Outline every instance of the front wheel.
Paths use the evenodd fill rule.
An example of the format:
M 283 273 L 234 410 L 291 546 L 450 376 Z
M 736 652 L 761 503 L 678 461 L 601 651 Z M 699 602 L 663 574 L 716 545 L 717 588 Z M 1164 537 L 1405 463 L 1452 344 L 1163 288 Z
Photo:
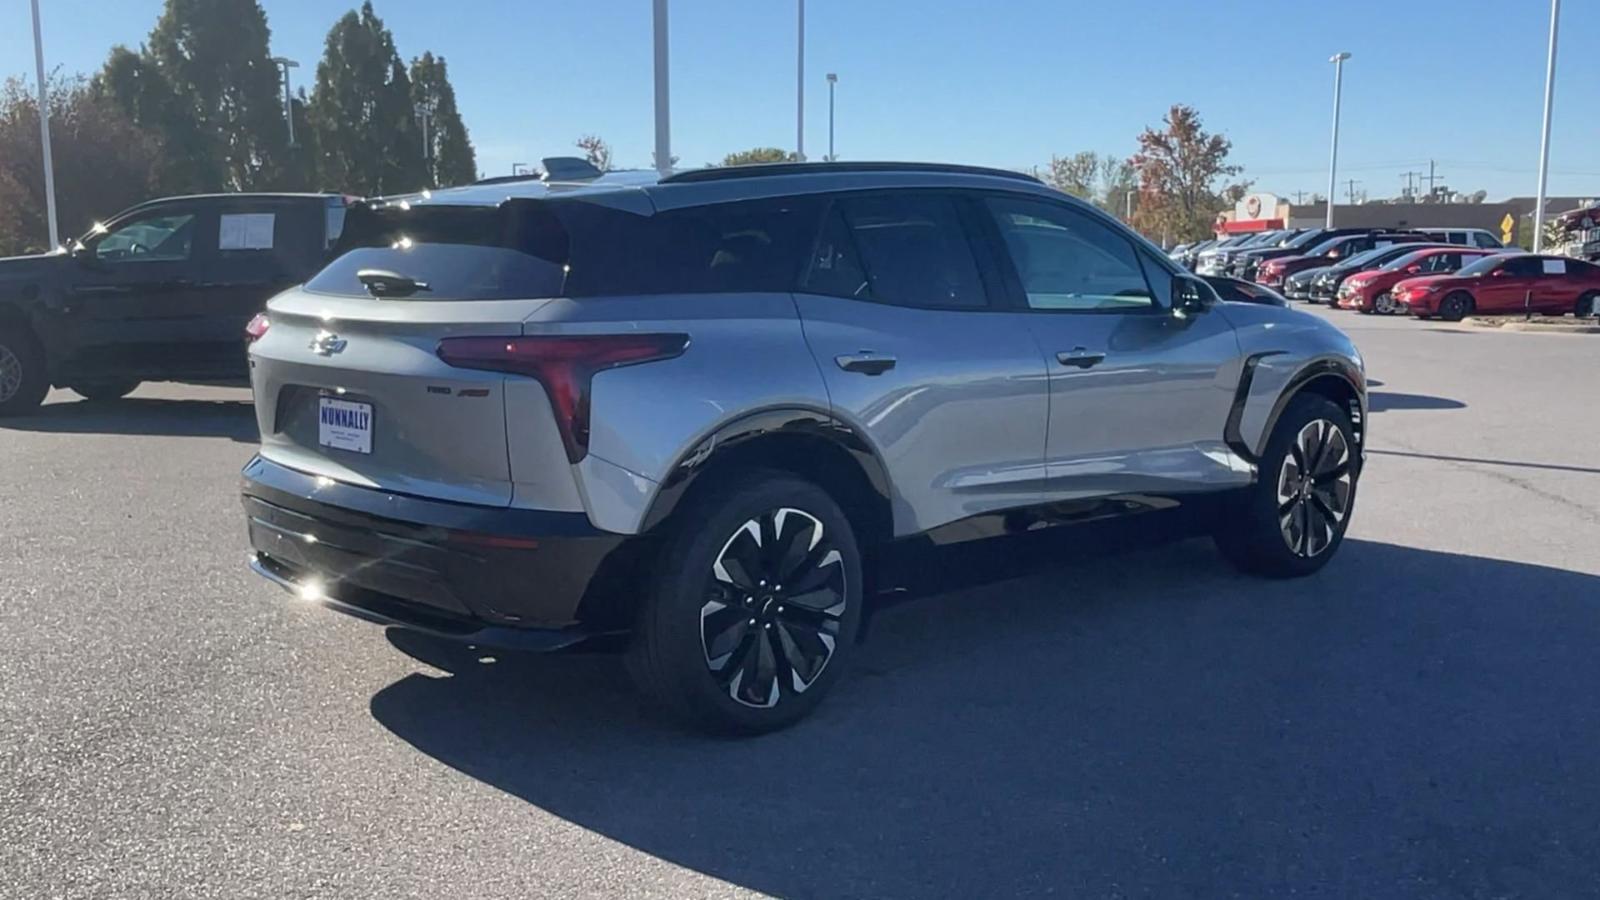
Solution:
M 1441 319 L 1451 322 L 1459 321 L 1471 313 L 1474 305 L 1471 297 L 1463 292 L 1458 292 L 1448 295 L 1440 304 L 1438 314 Z
M 861 557 L 851 525 L 834 500 L 818 486 L 783 472 L 757 471 L 744 474 L 686 504 L 663 548 L 653 584 L 639 613 L 628 664 L 640 689 L 681 722 L 712 733 L 754 734 L 786 727 L 812 711 L 839 676 L 858 630 L 863 596 Z
M 1259 480 L 1239 497 L 1237 511 L 1213 535 L 1221 554 L 1243 571 L 1270 577 L 1297 577 L 1311 574 L 1327 563 L 1342 542 L 1353 507 L 1360 458 L 1348 412 L 1325 397 L 1302 393 L 1288 403 L 1261 457 Z
M 67 386 L 88 401 L 100 403 L 110 402 L 124 398 L 141 384 L 140 380 L 126 379 L 107 379 L 75 382 Z

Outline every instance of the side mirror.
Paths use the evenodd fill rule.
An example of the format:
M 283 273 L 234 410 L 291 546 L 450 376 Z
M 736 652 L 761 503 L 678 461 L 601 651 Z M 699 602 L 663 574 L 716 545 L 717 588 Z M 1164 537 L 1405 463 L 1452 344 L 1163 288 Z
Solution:
M 1182 319 L 1207 311 L 1216 299 L 1216 294 L 1207 283 L 1192 276 L 1180 274 L 1173 276 L 1171 287 L 1172 313 L 1175 318 Z
M 1501 268 L 1490 271 L 1490 277 L 1497 278 L 1503 278 L 1508 276 L 1509 272 L 1505 268 Z

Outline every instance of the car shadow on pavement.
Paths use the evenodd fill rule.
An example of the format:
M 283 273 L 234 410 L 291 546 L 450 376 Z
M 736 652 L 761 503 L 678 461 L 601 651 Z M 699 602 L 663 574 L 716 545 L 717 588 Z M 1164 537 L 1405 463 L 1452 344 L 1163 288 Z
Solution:
M 1062 550 L 1068 561 L 1035 574 L 899 604 L 882 614 L 850 673 L 812 718 L 785 732 L 747 740 L 714 740 L 678 731 L 643 709 L 613 657 L 490 657 L 454 652 L 441 674 L 411 674 L 374 694 L 369 708 L 380 723 L 427 755 L 560 818 L 679 866 L 778 896 L 1006 896 L 1052 892 L 1090 896 L 1221 892 L 1267 897 L 1318 888 L 1334 896 L 1564 894 L 1591 890 L 1600 874 L 1600 833 L 1592 801 L 1600 792 L 1600 653 L 1600 577 L 1558 569 L 1351 539 L 1319 576 L 1287 583 L 1238 576 L 1200 540 L 1103 557 Z
M 130 398 L 111 402 L 74 401 L 47 403 L 30 415 L 0 419 L 0 429 L 77 434 L 156 435 L 229 438 L 236 441 L 254 443 L 259 438 L 253 405 L 248 401 Z
M 1369 412 L 1375 413 L 1396 410 L 1441 410 L 1466 408 L 1466 403 L 1453 399 L 1435 396 L 1385 391 L 1371 391 L 1368 395 Z

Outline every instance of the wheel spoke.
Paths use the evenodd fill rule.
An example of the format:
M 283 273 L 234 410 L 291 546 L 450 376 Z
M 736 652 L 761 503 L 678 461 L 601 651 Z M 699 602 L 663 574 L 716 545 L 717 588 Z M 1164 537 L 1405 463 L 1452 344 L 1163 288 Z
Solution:
M 800 570 L 822 537 L 822 529 L 820 523 L 803 513 L 789 509 L 781 509 L 774 516 L 774 529 L 776 536 L 773 543 L 773 563 L 768 571 L 780 582 L 793 578 L 796 572 Z
M 1338 501 L 1330 502 L 1333 498 L 1324 496 L 1320 489 L 1313 491 L 1310 499 L 1312 504 L 1316 507 L 1319 513 L 1324 516 L 1331 522 L 1337 523 L 1343 518 L 1342 507 L 1334 505 Z
M 1334 425 L 1327 428 L 1327 437 L 1325 442 L 1323 455 L 1317 467 L 1313 469 L 1311 473 L 1314 477 L 1322 475 L 1344 463 L 1348 455 L 1348 450 L 1342 431 Z

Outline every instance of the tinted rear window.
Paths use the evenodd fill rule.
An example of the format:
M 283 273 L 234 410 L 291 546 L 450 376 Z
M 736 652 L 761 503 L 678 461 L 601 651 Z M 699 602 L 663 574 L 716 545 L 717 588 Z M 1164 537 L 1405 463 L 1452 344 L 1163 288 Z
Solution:
M 574 239 L 567 295 L 572 297 L 633 294 L 756 292 L 785 292 L 795 289 L 815 238 L 822 201 L 815 197 L 790 197 L 735 202 L 664 211 L 648 217 L 586 203 L 560 204 L 560 215 Z
M 334 260 L 308 282 L 305 289 L 323 293 L 364 296 L 368 292 L 357 276 L 363 269 L 378 269 L 408 277 L 426 286 L 407 299 L 420 300 L 510 299 L 560 296 L 564 284 L 569 242 L 564 227 L 545 204 L 529 201 L 510 201 L 497 207 L 433 206 L 369 208 L 360 205 L 349 212 Z
M 577 200 L 512 200 L 493 208 L 435 205 L 354 212 L 339 246 L 337 258 L 306 285 L 310 291 L 360 295 L 367 293 L 357 276 L 362 269 L 384 269 L 428 285 L 410 298 L 420 300 L 492 299 L 650 294 L 788 291 L 794 288 L 811 250 L 821 203 L 817 198 L 801 197 L 716 204 L 643 215 Z

